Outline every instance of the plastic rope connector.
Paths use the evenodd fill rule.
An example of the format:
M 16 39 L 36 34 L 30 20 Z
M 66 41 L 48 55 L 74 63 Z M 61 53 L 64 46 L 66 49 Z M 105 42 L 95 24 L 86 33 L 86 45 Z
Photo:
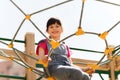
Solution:
M 85 2 L 87 0 L 82 0 L 82 2 Z
M 53 77 L 48 77 L 47 80 L 55 80 L 55 78 Z
M 105 40 L 107 35 L 108 35 L 108 32 L 106 30 L 105 32 L 99 35 L 99 37 L 103 39 L 104 40 Z
M 91 67 L 92 68 L 85 72 L 88 73 L 90 76 L 99 66 L 96 64 L 91 64 L 87 65 Z
M 31 17 L 28 13 L 25 18 L 28 20 L 30 20 Z
M 51 40 L 50 43 L 52 45 L 52 49 L 53 49 L 57 48 L 60 44 L 60 43 L 53 40 Z
M 41 61 L 43 60 L 38 60 L 38 63 L 43 65 L 44 67 L 48 67 L 48 61 L 46 62 Z
M 108 47 L 110 48 L 106 48 L 104 53 L 106 54 L 104 55 L 107 55 L 111 53 L 113 53 L 111 52 L 115 49 L 112 47 Z
M 15 58 L 12 56 L 10 56 L 9 59 L 12 60 Z
M 13 48 L 13 44 L 11 43 L 9 44 L 8 45 L 9 48 Z
M 28 69 L 29 71 L 33 71 L 33 67 L 29 67 Z
M 83 28 L 78 28 L 78 31 L 76 33 L 77 37 L 79 35 L 81 35 L 85 33 L 82 29 Z

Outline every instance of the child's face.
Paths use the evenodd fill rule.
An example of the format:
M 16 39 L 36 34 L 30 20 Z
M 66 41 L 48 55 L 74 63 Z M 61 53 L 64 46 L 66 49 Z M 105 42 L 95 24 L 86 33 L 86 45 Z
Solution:
M 62 26 L 61 26 L 56 23 L 54 24 L 53 24 L 49 26 L 47 31 L 50 36 L 50 37 L 54 39 L 55 38 L 60 38 L 60 36 L 63 31 Z

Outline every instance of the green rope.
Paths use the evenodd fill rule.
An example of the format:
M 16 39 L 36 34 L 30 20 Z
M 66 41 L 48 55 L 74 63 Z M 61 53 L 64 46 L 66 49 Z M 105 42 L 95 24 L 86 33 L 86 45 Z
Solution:
M 74 48 L 70 47 L 70 49 L 74 50 L 83 51 L 91 52 L 98 53 L 105 53 L 101 51 L 90 50 L 86 49 Z M 0 38 L 0 40 L 7 41 L 11 41 L 13 39 L 4 38 Z M 23 43 L 25 43 L 25 41 L 21 40 L 14 40 L 14 42 Z M 38 43 L 35 43 L 36 46 Z
M 11 78 L 16 79 L 20 79 L 25 80 L 25 77 L 16 76 L 12 76 L 8 75 L 0 74 L 0 77 Z
M 92 52 L 97 53 L 104 53 L 104 52 L 91 50 L 85 49 L 74 48 L 70 47 L 71 50 L 75 50 L 82 51 Z
M 12 39 L 6 38 L 0 38 L 0 40 L 7 41 L 12 41 Z M 23 43 L 25 43 L 25 41 L 19 40 L 14 40 L 14 42 Z

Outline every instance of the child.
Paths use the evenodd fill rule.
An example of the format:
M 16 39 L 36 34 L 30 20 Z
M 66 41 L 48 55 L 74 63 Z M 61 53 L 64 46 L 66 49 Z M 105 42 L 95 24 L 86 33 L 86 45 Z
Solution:
M 57 80 L 90 80 L 89 75 L 83 71 L 80 67 L 76 66 L 73 65 L 70 57 L 71 53 L 70 50 L 67 45 L 64 44 L 66 43 L 61 42 L 59 46 L 52 51 L 50 58 L 52 60 L 49 60 L 48 69 L 51 75 Z M 47 24 L 46 28 L 47 27 L 46 31 L 49 35 L 49 37 L 51 40 L 60 41 L 60 38 L 61 34 L 63 31 L 62 25 L 59 19 L 54 18 L 50 18 L 47 23 Z M 51 45 L 48 41 L 47 39 L 44 39 L 40 41 L 38 45 L 36 50 L 36 54 L 37 54 L 39 59 L 43 61 L 44 63 L 48 61 L 47 55 L 51 47 Z

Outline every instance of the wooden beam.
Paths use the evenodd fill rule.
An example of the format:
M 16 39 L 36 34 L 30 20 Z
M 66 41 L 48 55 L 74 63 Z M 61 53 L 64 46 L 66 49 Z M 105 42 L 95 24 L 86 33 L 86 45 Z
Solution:
M 76 58 L 72 58 L 73 63 L 78 66 L 83 67 L 89 66 L 86 64 L 97 64 L 98 61 L 91 60 L 81 59 Z M 109 70 L 108 64 L 103 64 L 105 65 L 99 66 L 97 70 Z
M 13 50 L 9 49 L 0 49 L 2 51 L 8 55 L 9 56 L 17 57 L 15 52 Z M 9 59 L 4 57 L 0 55 L 0 59 L 7 60 L 11 60 Z M 18 52 L 21 57 L 24 58 L 24 55 L 22 53 Z
M 76 65 L 84 67 L 88 65 L 85 64 L 96 64 L 98 61 L 91 60 L 81 59 L 76 58 L 72 58 L 73 63 Z M 16 56 L 15 52 L 13 50 L 5 49 L 0 49 L 1 50 L 5 52 L 7 54 L 11 56 Z M 108 70 L 109 69 L 108 64 L 106 64 L 101 66 L 97 69 L 100 70 Z M 0 59 L 8 60 L 10 59 L 5 58 L 1 56 L 0 55 Z M 25 56 L 21 53 L 20 54 L 24 59 Z M 31 52 L 30 51 L 30 53 L 31 53 Z M 83 64 L 82 65 L 82 63 L 83 63 Z M 24 57 L 23 57 L 23 56 L 24 56 Z

